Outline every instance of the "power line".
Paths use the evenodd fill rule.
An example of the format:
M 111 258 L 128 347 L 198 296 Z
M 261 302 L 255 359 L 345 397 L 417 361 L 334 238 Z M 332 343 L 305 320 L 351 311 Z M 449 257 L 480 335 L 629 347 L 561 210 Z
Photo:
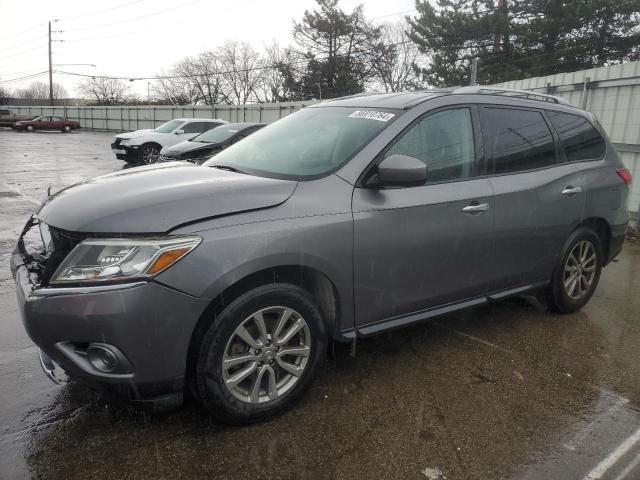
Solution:
M 18 43 L 10 46 L 0 48 L 0 51 L 10 50 L 15 48 L 24 46 L 46 38 L 48 37 L 45 35 L 41 35 L 41 36 L 33 38 L 33 39 L 23 42 Z
M 41 26 L 46 25 L 46 21 L 42 23 L 38 24 L 16 33 L 15 34 L 0 38 L 0 41 L 7 39 L 13 38 L 17 36 L 22 34 L 27 33 Z
M 278 68 L 276 64 L 270 64 L 250 68 L 208 72 L 207 74 L 183 75 L 179 74 L 167 75 L 141 76 L 102 75 L 83 74 L 83 73 L 54 70 L 54 73 L 65 75 L 75 76 L 87 78 L 102 78 L 114 80 L 127 80 L 131 81 L 152 80 L 171 79 L 190 78 L 202 76 L 222 75 L 235 73 L 265 70 Z M 313 61 L 323 61 L 338 58 L 353 56 L 354 52 L 350 54 L 335 55 L 332 57 L 314 58 Z M 388 44 L 380 46 L 387 48 L 402 45 L 411 42 L 409 39 L 404 41 Z M 310 63 L 307 58 L 288 63 L 288 65 Z M 355 52 L 358 53 L 374 53 L 371 51 L 366 52 Z
M 21 77 L 4 80 L 0 80 L 0 84 L 9 83 L 17 81 L 25 80 L 38 77 L 48 73 L 48 70 L 44 71 L 42 71 L 34 74 L 28 75 Z
M 109 23 L 78 28 L 70 29 L 65 31 L 77 31 L 92 30 L 94 29 L 108 27 L 147 18 L 161 14 L 179 9 L 184 8 L 190 5 L 201 2 L 203 0 L 192 0 L 192 1 L 173 7 L 166 9 L 132 18 Z
M 7 56 L 0 57 L 0 60 L 7 58 L 9 58 L 20 55 L 38 49 L 47 45 L 48 44 L 44 43 L 32 48 L 17 52 L 10 55 L 5 55 Z
M 66 21 L 96 15 L 107 12 L 130 6 L 144 1 L 146 0 L 133 0 L 135 1 L 128 2 L 117 6 L 104 9 L 96 11 L 78 15 L 70 17 L 63 17 L 59 20 Z

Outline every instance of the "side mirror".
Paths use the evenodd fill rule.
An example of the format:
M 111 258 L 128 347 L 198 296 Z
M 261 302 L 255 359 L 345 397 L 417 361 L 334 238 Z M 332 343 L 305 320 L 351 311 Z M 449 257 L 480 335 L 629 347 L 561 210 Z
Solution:
M 180 129 L 173 132 L 175 133 L 173 134 L 180 135 L 185 133 L 184 130 Z
M 377 174 L 379 183 L 383 185 L 400 186 L 410 186 L 423 184 L 427 178 L 427 168 L 425 163 L 413 157 L 398 154 L 394 154 L 384 159 L 378 166 L 378 172 Z

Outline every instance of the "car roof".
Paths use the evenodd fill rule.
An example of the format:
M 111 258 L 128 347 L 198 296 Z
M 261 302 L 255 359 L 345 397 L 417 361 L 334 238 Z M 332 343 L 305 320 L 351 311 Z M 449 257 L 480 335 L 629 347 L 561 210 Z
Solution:
M 263 126 L 267 125 L 263 123 L 247 122 L 240 122 L 236 123 L 228 123 L 223 126 L 231 128 L 243 129 L 248 128 L 254 126 Z
M 228 122 L 222 119 L 202 118 L 176 118 L 171 120 L 183 121 L 185 122 L 189 121 L 210 122 L 214 122 L 219 123 L 221 122 L 226 124 Z
M 536 104 L 544 103 L 547 107 L 552 105 L 566 107 L 580 111 L 582 110 L 569 104 L 565 98 L 530 91 L 510 89 L 490 86 L 469 86 L 465 87 L 455 87 L 443 89 L 434 89 L 410 92 L 386 93 L 363 93 L 329 100 L 312 106 L 313 107 L 333 106 L 346 107 L 399 109 L 408 110 L 431 99 L 449 95 L 464 95 L 473 96 L 476 101 L 482 96 L 482 102 L 487 102 L 486 97 L 500 97 L 516 104 L 535 102 Z

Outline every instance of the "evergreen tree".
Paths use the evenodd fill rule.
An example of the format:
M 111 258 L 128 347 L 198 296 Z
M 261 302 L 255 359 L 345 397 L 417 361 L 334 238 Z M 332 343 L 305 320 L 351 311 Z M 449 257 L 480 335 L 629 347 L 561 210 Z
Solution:
M 293 36 L 307 62 L 306 68 L 302 70 L 296 80 L 297 84 L 289 86 L 290 90 L 298 92 L 300 98 L 330 98 L 364 91 L 364 82 L 371 71 L 376 58 L 381 54 L 380 37 L 380 28 L 374 26 L 364 18 L 362 5 L 357 6 L 352 13 L 346 13 L 338 7 L 338 0 L 316 0 L 319 10 L 305 11 L 302 21 L 294 23 Z
M 640 32 L 640 0 L 532 0 L 528 1 L 510 0 L 438 0 L 436 9 L 426 0 L 416 0 L 417 16 L 409 19 L 410 27 L 409 36 L 423 52 L 431 55 L 431 65 L 422 71 L 426 81 L 435 87 L 469 84 L 471 60 L 479 58 L 478 82 L 487 84 L 534 76 L 539 76 L 590 68 L 639 58 Z

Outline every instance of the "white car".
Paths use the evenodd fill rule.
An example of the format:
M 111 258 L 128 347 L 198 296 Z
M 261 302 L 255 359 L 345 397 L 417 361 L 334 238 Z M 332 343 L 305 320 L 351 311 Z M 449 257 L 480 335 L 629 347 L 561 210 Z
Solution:
M 149 164 L 156 163 L 161 149 L 190 139 L 198 135 L 229 122 L 219 119 L 195 118 L 184 118 L 171 120 L 154 129 L 146 129 L 123 133 L 116 135 L 111 147 L 117 158 L 130 163 L 140 163 Z

